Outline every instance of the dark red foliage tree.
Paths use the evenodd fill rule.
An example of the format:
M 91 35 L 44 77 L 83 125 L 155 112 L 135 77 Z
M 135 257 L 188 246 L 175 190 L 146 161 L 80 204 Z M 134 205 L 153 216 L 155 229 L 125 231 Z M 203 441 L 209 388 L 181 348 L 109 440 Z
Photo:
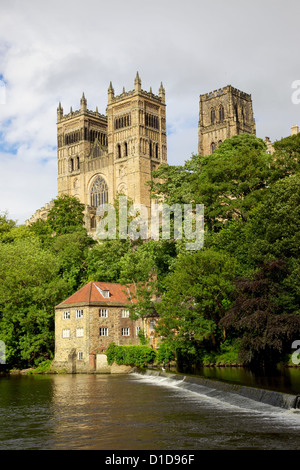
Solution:
M 245 364 L 252 366 L 275 366 L 284 355 L 292 352 L 292 344 L 294 340 L 300 339 L 300 316 L 291 307 L 296 299 L 291 300 L 292 295 L 287 294 L 284 283 L 289 273 L 286 262 L 282 260 L 275 260 L 264 263 L 252 279 L 240 279 L 236 280 L 235 299 L 234 304 L 220 322 L 227 334 L 241 338 L 240 353 L 240 360 Z

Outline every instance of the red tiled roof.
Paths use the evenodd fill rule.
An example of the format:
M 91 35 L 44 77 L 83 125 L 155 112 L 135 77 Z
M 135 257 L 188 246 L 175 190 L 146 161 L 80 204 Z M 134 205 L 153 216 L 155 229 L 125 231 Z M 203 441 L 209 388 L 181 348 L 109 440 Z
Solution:
M 100 302 L 129 304 L 131 301 L 133 302 L 137 301 L 133 298 L 132 294 L 134 290 L 132 285 L 127 287 L 127 286 L 116 283 L 96 282 L 91 281 L 76 292 L 68 298 L 62 302 L 56 307 L 62 307 L 71 304 L 83 304 L 81 303 L 91 304 Z M 109 297 L 105 297 L 101 291 L 109 291 Z

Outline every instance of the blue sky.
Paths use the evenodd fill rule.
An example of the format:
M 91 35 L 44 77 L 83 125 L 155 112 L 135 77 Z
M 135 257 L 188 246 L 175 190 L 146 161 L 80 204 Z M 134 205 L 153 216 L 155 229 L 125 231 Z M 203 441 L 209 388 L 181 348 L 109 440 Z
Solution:
M 292 82 L 300 79 L 299 58 L 299 23 L 300 5 L 298 0 L 265 0 L 255 1 L 233 0 L 208 2 L 201 0 L 154 0 L 150 2 L 113 0 L 109 2 L 101 0 L 55 0 L 51 2 L 10 0 L 1 4 L 0 53 L 0 212 L 7 211 L 10 217 L 24 223 L 36 210 L 57 196 L 56 137 L 56 108 L 60 100 L 66 113 L 71 107 L 78 110 L 83 90 L 88 101 L 88 109 L 106 111 L 108 82 L 112 81 L 116 94 L 132 89 L 137 69 L 142 80 L 142 88 L 157 93 L 162 80 L 166 91 L 168 138 L 168 163 L 181 164 L 197 151 L 197 132 L 199 105 L 199 95 L 230 84 L 252 95 L 258 137 L 276 140 L 290 134 L 291 125 L 300 124 L 300 105 L 292 104 Z M 5 83 L 5 102 L 1 102 L 1 87 Z

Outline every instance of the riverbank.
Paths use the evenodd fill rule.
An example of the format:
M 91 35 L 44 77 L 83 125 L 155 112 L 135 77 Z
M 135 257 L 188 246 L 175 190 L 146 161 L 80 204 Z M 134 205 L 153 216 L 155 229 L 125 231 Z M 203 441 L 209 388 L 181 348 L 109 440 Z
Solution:
M 57 368 L 53 367 L 53 361 L 47 361 L 35 368 L 17 369 L 9 369 L 4 371 L 0 371 L 0 375 L 7 374 L 17 375 L 18 374 L 24 375 L 29 374 L 51 374 L 74 373 L 67 370 L 68 369 Z M 239 370 L 243 369 L 248 370 L 254 370 L 248 368 L 243 364 L 219 363 L 214 364 L 204 364 L 199 367 L 194 367 L 180 371 L 189 374 L 197 374 L 199 370 L 205 369 L 210 370 L 219 370 L 228 369 Z M 287 369 L 298 370 L 300 374 L 300 365 L 297 365 L 289 363 L 281 363 L 276 366 L 276 369 L 280 368 L 281 370 Z M 165 367 L 169 373 L 180 373 L 175 363 Z M 166 370 L 163 366 L 159 364 L 147 366 L 147 370 Z M 133 370 L 134 366 L 127 365 L 122 370 L 122 372 L 129 373 Z M 97 373 L 101 373 L 103 372 L 91 371 L 79 373 L 88 373 L 92 374 Z M 118 368 L 122 369 L 118 364 L 114 364 Z
M 169 369 L 163 371 L 161 366 L 150 366 L 146 369 L 139 369 L 132 367 L 120 368 L 119 366 L 107 372 L 96 371 L 71 373 L 66 370 L 60 369 L 56 370 L 50 367 L 46 368 L 45 365 L 43 367 L 26 369 L 20 370 L 16 369 L 7 371 L 5 375 L 21 376 L 48 375 L 106 375 L 129 374 L 135 371 L 154 373 L 155 374 L 162 372 L 166 373 L 170 376 L 175 376 L 202 377 L 203 379 L 212 380 L 233 385 L 238 385 L 296 395 L 300 395 L 300 367 L 285 367 L 281 366 L 271 372 L 263 370 L 255 371 L 249 369 L 241 366 L 207 366 L 190 371 L 183 371 L 179 372 L 176 368 L 175 365 Z

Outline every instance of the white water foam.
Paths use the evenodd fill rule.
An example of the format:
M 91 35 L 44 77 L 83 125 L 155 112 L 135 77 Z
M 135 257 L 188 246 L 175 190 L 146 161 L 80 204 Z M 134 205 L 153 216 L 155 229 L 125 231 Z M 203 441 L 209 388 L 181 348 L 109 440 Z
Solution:
M 287 409 L 260 402 L 233 392 L 224 391 L 211 387 L 199 384 L 193 384 L 186 381 L 186 377 L 174 379 L 159 375 L 152 375 L 136 373 L 130 374 L 138 381 L 140 380 L 153 386 L 157 386 L 166 387 L 181 394 L 183 399 L 185 396 L 189 401 L 191 400 L 197 404 L 211 408 L 215 408 L 220 410 L 250 415 L 263 419 L 278 421 L 282 424 L 286 424 L 290 427 L 296 428 L 300 430 L 300 409 Z

